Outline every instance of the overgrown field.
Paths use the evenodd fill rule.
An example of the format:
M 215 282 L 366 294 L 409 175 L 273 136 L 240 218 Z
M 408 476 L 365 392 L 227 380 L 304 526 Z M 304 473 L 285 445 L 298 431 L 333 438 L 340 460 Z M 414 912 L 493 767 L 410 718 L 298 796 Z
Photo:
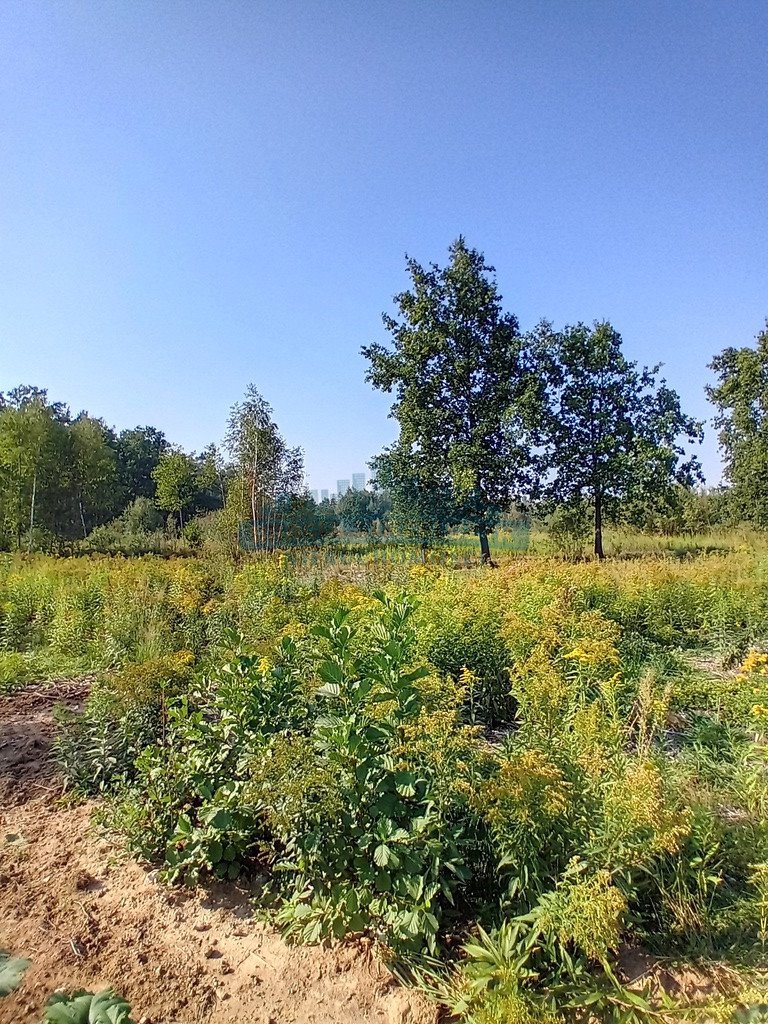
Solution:
M 277 560 L 226 567 L 196 560 L 7 560 L 0 574 L 0 686 L 10 689 L 42 676 L 94 670 L 99 675 L 82 716 L 63 715 L 57 755 L 74 791 L 103 795 L 101 822 L 122 835 L 135 855 L 157 864 L 168 882 L 191 883 L 250 874 L 263 879 L 262 910 L 290 936 L 308 942 L 366 931 L 403 974 L 433 990 L 453 1012 L 474 1023 L 568 1019 L 635 1020 L 672 1013 L 660 995 L 623 984 L 619 952 L 635 945 L 660 956 L 729 962 L 747 979 L 760 968 L 768 929 L 768 557 L 754 548 L 679 560 L 651 556 L 599 564 L 520 558 L 493 570 L 357 562 L 329 570 Z

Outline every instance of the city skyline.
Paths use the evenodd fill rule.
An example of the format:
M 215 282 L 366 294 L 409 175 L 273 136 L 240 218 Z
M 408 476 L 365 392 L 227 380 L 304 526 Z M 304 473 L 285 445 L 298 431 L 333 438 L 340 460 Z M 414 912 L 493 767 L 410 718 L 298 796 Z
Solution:
M 342 496 L 349 491 L 361 491 L 365 490 L 369 481 L 366 472 L 353 472 L 350 477 L 337 479 L 335 490 L 331 488 L 309 488 L 309 494 L 316 503 L 333 498 L 337 498 Z

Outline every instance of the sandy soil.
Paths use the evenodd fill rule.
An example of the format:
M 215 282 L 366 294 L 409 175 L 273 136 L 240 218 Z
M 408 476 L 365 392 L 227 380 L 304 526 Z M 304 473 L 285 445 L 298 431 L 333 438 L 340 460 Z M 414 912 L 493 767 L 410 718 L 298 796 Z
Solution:
M 361 947 L 289 947 L 277 934 L 252 919 L 248 891 L 231 885 L 191 893 L 157 884 L 153 873 L 123 856 L 114 844 L 100 836 L 89 823 L 93 804 L 70 806 L 61 802 L 62 784 L 49 754 L 53 732 L 52 709 L 57 702 L 78 708 L 88 691 L 88 680 L 39 685 L 0 699 L 0 948 L 33 960 L 18 992 L 0 1001 L 0 1024 L 39 1022 L 44 1001 L 56 989 L 113 987 L 131 1003 L 134 1018 L 147 1024 L 187 1024 L 193 1022 L 255 1024 L 435 1024 L 436 1009 L 416 993 L 401 989 L 377 960 Z

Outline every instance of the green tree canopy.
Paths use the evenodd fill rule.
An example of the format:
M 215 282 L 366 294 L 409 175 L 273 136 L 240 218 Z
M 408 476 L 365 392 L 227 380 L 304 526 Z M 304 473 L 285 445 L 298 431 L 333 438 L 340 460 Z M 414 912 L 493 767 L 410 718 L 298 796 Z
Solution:
M 121 432 L 117 440 L 118 467 L 120 483 L 124 490 L 126 504 L 138 497 L 155 498 L 155 484 L 153 473 L 159 462 L 161 457 L 170 447 L 162 431 L 150 426 L 138 426 Z
M 449 527 L 458 519 L 451 489 L 447 482 L 434 481 L 429 474 L 420 474 L 414 464 L 411 454 L 395 445 L 370 462 L 375 484 L 389 495 L 390 503 L 388 522 L 390 531 L 400 539 L 418 545 L 425 551 L 444 538 Z
M 640 520 L 650 509 L 675 500 L 677 485 L 690 485 L 701 477 L 697 458 L 686 456 L 680 440 L 701 441 L 701 425 L 682 412 L 678 395 L 657 377 L 659 367 L 639 369 L 622 354 L 622 338 L 609 323 L 578 324 L 556 332 L 545 322 L 535 332 L 542 377 L 547 380 L 547 414 L 542 423 L 540 459 L 547 472 L 543 496 L 550 507 L 567 506 L 574 512 L 590 510 L 594 525 L 594 553 L 603 558 L 602 532 L 604 521 Z
M 162 455 L 152 474 L 156 485 L 156 503 L 160 509 L 178 514 L 180 529 L 184 524 L 184 513 L 193 503 L 197 490 L 197 467 L 193 458 L 178 449 L 172 449 Z
M 731 484 L 733 505 L 739 517 L 753 522 L 760 527 L 768 529 L 768 320 L 764 329 L 757 335 L 755 347 L 727 348 L 713 359 L 710 368 L 717 374 L 718 384 L 707 387 L 708 398 L 717 408 L 715 424 L 719 431 L 719 442 L 724 457 L 726 478 Z
M 338 499 L 337 506 L 337 511 L 341 528 L 346 532 L 352 532 L 365 533 L 371 530 L 377 517 L 376 503 L 371 492 L 366 490 L 349 490 Z
M 412 288 L 394 297 L 400 316 L 384 315 L 384 323 L 392 338 L 392 348 L 376 343 L 362 348 L 370 364 L 366 378 L 378 389 L 396 395 L 391 414 L 399 422 L 398 458 L 412 463 L 411 484 L 429 490 L 428 502 L 450 491 L 453 505 L 478 534 L 483 561 L 489 560 L 488 534 L 512 499 L 530 489 L 532 457 L 527 428 L 535 422 L 540 402 L 540 383 L 534 373 L 516 318 L 502 309 L 502 300 L 484 256 L 460 238 L 449 247 L 449 265 L 423 267 L 411 258 L 406 261 Z
M 82 413 L 70 425 L 69 432 L 71 455 L 69 466 L 73 504 L 78 524 L 84 538 L 94 526 L 104 524 L 119 511 L 121 503 L 118 482 L 117 455 L 110 442 L 114 436 L 102 421 Z
M 32 550 L 36 532 L 53 533 L 68 509 L 68 496 L 66 487 L 61 486 L 61 478 L 67 474 L 66 450 L 69 415 L 67 408 L 60 403 L 48 403 L 46 390 L 22 385 L 0 398 L 0 509 L 4 536 L 20 549 L 24 535 L 28 549 Z

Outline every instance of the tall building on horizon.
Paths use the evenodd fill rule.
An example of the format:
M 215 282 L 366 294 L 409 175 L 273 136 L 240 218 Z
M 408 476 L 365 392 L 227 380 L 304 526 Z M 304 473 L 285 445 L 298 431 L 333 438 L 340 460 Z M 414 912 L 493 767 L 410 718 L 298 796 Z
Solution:
M 366 482 L 366 473 L 352 473 L 352 490 L 359 491 L 365 490 Z
M 340 498 L 350 490 L 350 481 L 347 477 L 347 479 L 341 479 L 337 480 L 337 493 Z
M 316 490 L 310 490 L 310 495 L 313 501 L 317 504 L 318 502 L 318 491 Z
M 329 490 L 327 489 L 321 489 L 320 493 L 321 499 L 321 501 L 327 501 L 329 498 Z

